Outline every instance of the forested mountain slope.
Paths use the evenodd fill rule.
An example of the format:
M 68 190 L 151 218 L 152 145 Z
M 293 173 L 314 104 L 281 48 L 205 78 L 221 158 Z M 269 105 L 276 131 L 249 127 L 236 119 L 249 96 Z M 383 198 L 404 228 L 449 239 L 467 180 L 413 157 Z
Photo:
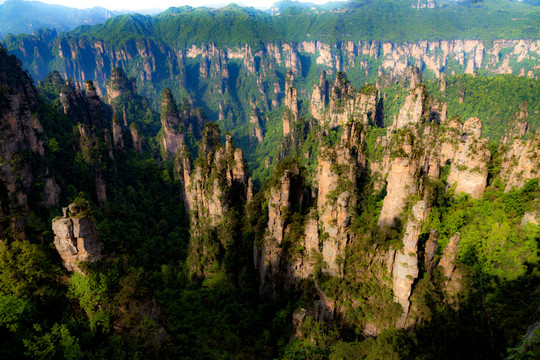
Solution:
M 289 72 L 278 140 L 277 165 L 256 193 L 243 154 L 229 134 L 222 144 L 219 125 L 207 122 L 201 110 L 174 99 L 170 90 L 163 91 L 159 117 L 120 68 L 107 81 L 109 104 L 103 103 L 91 81 L 82 86 L 51 72 L 37 92 L 15 59 L 2 50 L 3 166 L 1 273 L 1 325 L 4 357 L 132 358 L 137 356 L 167 358 L 348 358 L 392 357 L 501 358 L 533 324 L 537 307 L 539 136 L 528 132 L 526 103 L 513 115 L 501 143 L 489 145 L 481 133 L 481 120 L 473 117 L 464 122 L 447 116 L 446 103 L 431 97 L 422 84 L 411 89 L 391 126 L 381 129 L 381 98 L 373 84 L 356 90 L 341 72 L 333 79 L 322 74 L 312 93 L 308 114 L 301 113 L 293 76 Z
M 502 19 L 499 11 L 536 17 L 534 6 L 497 1 L 487 4 L 442 3 L 375 2 L 349 3 L 333 10 L 285 8 L 280 16 L 234 6 L 218 9 L 174 8 L 155 18 L 127 15 L 61 35 L 44 31 L 35 36 L 8 37 L 0 51 L 0 326 L 2 358 L 317 359 L 527 359 L 536 356 L 538 342 L 540 206 L 539 39 L 522 35 L 530 28 L 537 31 L 538 22 L 512 28 L 516 37 L 507 39 L 502 25 L 494 40 L 481 30 L 475 40 L 428 33 L 421 25 L 410 43 L 351 31 L 358 38 L 298 39 L 286 27 L 296 23 L 318 36 L 350 17 L 377 22 L 373 15 L 383 7 L 403 21 L 405 15 L 431 20 L 455 12 L 459 22 Z M 229 27 L 231 38 L 216 30 Z M 394 30 L 380 27 L 387 36 Z

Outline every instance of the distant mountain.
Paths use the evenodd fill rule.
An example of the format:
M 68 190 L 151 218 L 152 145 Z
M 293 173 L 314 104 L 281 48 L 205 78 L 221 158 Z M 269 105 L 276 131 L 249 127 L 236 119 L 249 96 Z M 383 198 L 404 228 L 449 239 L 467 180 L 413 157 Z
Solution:
M 277 15 L 281 14 L 286 10 L 290 8 L 296 8 L 305 10 L 309 10 L 313 9 L 318 10 L 331 10 L 340 7 L 350 2 L 348 1 L 330 1 L 326 3 L 322 4 L 317 4 L 309 2 L 304 2 L 288 0 L 284 0 L 274 3 L 266 12 L 271 15 Z
M 118 15 L 127 13 L 125 11 L 113 11 L 98 7 L 86 9 L 79 9 L 67 7 L 59 5 L 53 5 L 35 1 L 9 0 L 0 5 L 0 36 L 4 37 L 9 33 L 17 34 L 22 33 L 33 33 L 36 29 L 45 28 L 55 29 L 59 32 L 70 30 L 81 25 L 93 25 L 105 22 L 106 20 Z

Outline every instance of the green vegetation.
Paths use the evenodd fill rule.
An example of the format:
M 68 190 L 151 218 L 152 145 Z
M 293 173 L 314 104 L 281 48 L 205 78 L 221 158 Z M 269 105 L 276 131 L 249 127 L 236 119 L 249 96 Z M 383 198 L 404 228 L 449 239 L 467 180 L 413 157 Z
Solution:
M 427 90 L 433 96 L 447 102 L 448 106 L 448 117 L 459 116 L 464 119 L 471 117 L 478 117 L 482 120 L 483 126 L 482 130 L 483 136 L 498 140 L 503 135 L 509 120 L 513 118 L 518 111 L 522 103 L 526 103 L 528 115 L 527 121 L 529 122 L 531 130 L 537 129 L 540 124 L 540 105 L 536 98 L 540 92 L 540 81 L 508 74 L 489 77 L 464 75 L 446 77 L 446 90 L 441 94 L 438 82 L 427 82 Z
M 391 253 L 404 248 L 403 235 L 413 204 L 422 199 L 418 192 L 410 196 L 395 226 L 379 227 L 378 220 L 387 189 L 370 167 L 388 155 L 390 160 L 409 156 L 400 145 L 421 142 L 418 133 L 440 136 L 428 122 L 389 135 L 395 151 L 387 151 L 380 144 L 388 129 L 355 121 L 333 128 L 311 117 L 308 98 L 323 66 L 301 53 L 302 72 L 295 81 L 299 94 L 299 118 L 286 138 L 282 133 L 284 109 L 271 103 L 281 100 L 285 66 L 267 67 L 264 78 L 251 77 L 239 59 L 229 59 L 227 69 L 220 69 L 218 56 L 207 63 L 209 72 L 228 70 L 228 78 L 206 77 L 199 70 L 202 57 L 186 58 L 186 74 L 174 72 L 164 54 L 154 57 L 156 69 L 146 73 L 144 50 L 207 43 L 211 37 L 216 45 L 247 45 L 258 51 L 264 44 L 317 39 L 332 42 L 352 37 L 393 41 L 479 36 L 486 39 L 512 37 L 527 30 L 536 38 L 537 12 L 530 5 L 495 1 L 473 5 L 443 1 L 440 9 L 413 10 L 407 2 L 349 2 L 347 11 L 318 13 L 289 6 L 279 17 L 232 5 L 222 9 L 173 8 L 154 18 L 139 15 L 119 16 L 98 27 L 82 27 L 53 41 L 65 51 L 78 40 L 103 40 L 110 49 L 128 49 L 134 54 L 128 74 L 116 67 L 107 85 L 119 95 L 93 109 L 87 99 L 64 112 L 61 94 L 79 100 L 76 87 L 66 84 L 58 72 L 49 74 L 38 88 L 36 104 L 28 104 L 30 114 L 42 124 L 43 158 L 28 150 L 14 152 L 9 165 L 20 183 L 26 166 L 32 168 L 27 193 L 28 208 L 12 208 L 6 185 L 0 182 L 1 223 L 0 256 L 0 357 L 54 359 L 452 359 L 533 358 L 538 347 L 538 326 L 524 337 L 539 315 L 539 225 L 523 222 L 524 214 L 537 211 L 540 191 L 537 179 L 507 193 L 499 176 L 501 161 L 497 140 L 522 104 L 527 103 L 531 128 L 539 129 L 538 81 L 514 75 L 482 76 L 459 75 L 446 77 L 446 91 L 440 92 L 439 82 L 427 77 L 426 85 L 432 96 L 448 101 L 449 116 L 479 116 L 484 124 L 484 136 L 492 137 L 488 187 L 481 199 L 455 194 L 446 182 L 452 165 L 444 164 L 439 179 L 430 179 L 425 168 L 418 169 L 423 198 L 430 206 L 429 216 L 419 231 L 419 278 L 413 282 L 408 330 L 394 328 L 403 311 L 393 292 Z M 86 275 L 66 272 L 54 246 L 51 220 L 60 215 L 60 207 L 73 202 L 91 207 L 86 213 L 96 225 L 105 248 L 102 261 L 80 264 Z M 423 248 L 432 233 L 439 237 L 434 260 L 442 258 L 451 237 L 460 232 L 456 271 L 461 277 L 459 295 L 450 294 L 448 280 L 439 267 L 428 271 Z M 18 69 L 17 60 L 0 47 L 0 110 L 9 112 L 8 95 L 29 93 L 28 75 Z M 329 276 L 325 244 L 337 236 L 315 226 L 316 241 L 310 254 L 304 239 L 308 221 L 326 216 L 329 225 L 346 227 L 345 249 L 335 257 L 340 273 Z M 235 182 L 235 154 L 222 152 L 224 134 L 234 135 L 236 145 L 243 149 L 257 190 L 252 201 L 246 205 L 244 188 Z M 391 124 L 408 94 L 404 84 L 384 77 L 380 94 L 385 126 Z M 161 123 L 178 116 L 173 130 L 184 133 L 189 151 L 172 160 L 163 156 Z M 359 64 L 352 68 L 348 79 L 365 95 L 377 94 L 375 71 L 381 61 L 365 57 L 368 73 Z M 337 177 L 325 199 L 330 210 L 320 213 L 317 207 L 318 159 L 331 161 L 330 171 Z M 282 241 L 273 248 L 266 246 L 271 196 L 291 204 L 279 208 Z M 58 206 L 43 206 L 45 176 L 54 178 L 62 190 Z M 197 153 L 190 184 L 186 190 L 178 157 L 194 158 Z M 260 143 L 251 135 L 255 125 L 245 120 L 252 110 L 258 117 L 264 137 Z M 185 191 L 200 190 L 199 203 L 187 213 Z M 123 147 L 112 144 L 112 124 L 122 128 Z M 133 83 L 142 76 L 151 76 L 140 88 L 151 100 L 135 93 Z M 223 206 L 218 222 L 205 215 L 213 205 Z M 349 149 L 340 139 L 354 126 L 356 134 Z M 262 253 L 276 261 L 265 264 L 269 277 L 261 280 Z M 131 130 L 138 129 L 144 151 L 135 150 Z M 97 175 L 106 186 L 106 199 L 97 197 Z M 284 173 L 288 172 L 291 188 L 280 194 Z M 513 14 L 530 16 L 513 29 Z M 206 119 L 198 104 L 214 119 L 224 118 L 201 127 Z M 221 192 L 215 204 L 207 201 L 216 194 L 214 183 Z M 309 266 L 311 270 L 300 277 L 295 270 Z M 348 205 L 338 204 L 346 191 Z M 415 160 L 422 153 L 413 147 Z M 338 72 L 343 85 L 348 78 Z M 261 57 L 253 62 L 260 68 Z
M 232 5 L 217 9 L 184 7 L 180 8 L 171 8 L 154 18 L 140 15 L 122 15 L 109 20 L 104 24 L 91 27 L 80 27 L 70 33 L 90 40 L 98 38 L 112 44 L 121 45 L 150 35 L 171 46 L 189 46 L 212 42 L 219 46 L 232 46 L 249 44 L 255 47 L 261 43 L 297 42 L 318 40 L 330 43 L 352 39 L 359 40 L 374 40 L 398 42 L 425 40 L 479 39 L 488 40 L 500 39 L 539 38 L 537 23 L 540 15 L 535 6 L 500 0 L 493 0 L 474 5 L 464 6 L 459 3 L 446 3 L 439 9 L 419 11 L 412 9 L 409 3 L 395 0 L 373 2 L 351 2 L 343 6 L 341 11 L 326 11 L 319 14 L 290 7 L 281 15 L 271 16 L 257 10 Z M 519 17 L 520 21 L 513 21 L 512 17 Z

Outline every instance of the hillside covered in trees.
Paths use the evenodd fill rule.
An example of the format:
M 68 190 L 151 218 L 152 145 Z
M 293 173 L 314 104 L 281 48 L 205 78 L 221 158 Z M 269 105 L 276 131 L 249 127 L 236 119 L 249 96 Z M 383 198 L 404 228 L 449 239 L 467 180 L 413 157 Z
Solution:
M 277 6 L 270 13 L 234 6 L 217 9 L 172 8 L 156 17 L 126 15 L 59 35 L 44 30 L 36 35 L 7 36 L 0 51 L 0 326 L 1 358 L 82 359 L 534 359 L 538 354 L 539 333 L 540 147 L 539 70 L 540 48 L 536 6 L 499 0 L 481 3 L 429 2 L 353 2 L 324 7 Z M 528 17 L 513 29 L 507 13 Z M 443 20 L 450 25 L 433 28 L 427 24 Z M 489 18 L 496 31 L 482 27 Z M 410 17 L 420 19 L 414 29 Z

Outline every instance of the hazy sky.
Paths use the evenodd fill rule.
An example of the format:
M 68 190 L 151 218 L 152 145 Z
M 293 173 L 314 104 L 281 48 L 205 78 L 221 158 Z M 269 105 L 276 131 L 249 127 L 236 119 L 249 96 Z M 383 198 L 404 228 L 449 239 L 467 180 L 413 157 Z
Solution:
M 103 7 L 112 10 L 136 10 L 154 8 L 166 9 L 172 6 L 190 5 L 194 7 L 208 5 L 235 3 L 245 6 L 252 6 L 261 9 L 266 9 L 279 0 L 240 0 L 236 1 L 232 0 L 150 0 L 39 0 L 39 1 L 52 4 L 58 4 L 71 7 L 80 8 L 90 8 L 96 6 Z M 331 0 L 300 0 L 315 3 L 324 3 Z M 6 0 L 0 0 L 1 4 Z

